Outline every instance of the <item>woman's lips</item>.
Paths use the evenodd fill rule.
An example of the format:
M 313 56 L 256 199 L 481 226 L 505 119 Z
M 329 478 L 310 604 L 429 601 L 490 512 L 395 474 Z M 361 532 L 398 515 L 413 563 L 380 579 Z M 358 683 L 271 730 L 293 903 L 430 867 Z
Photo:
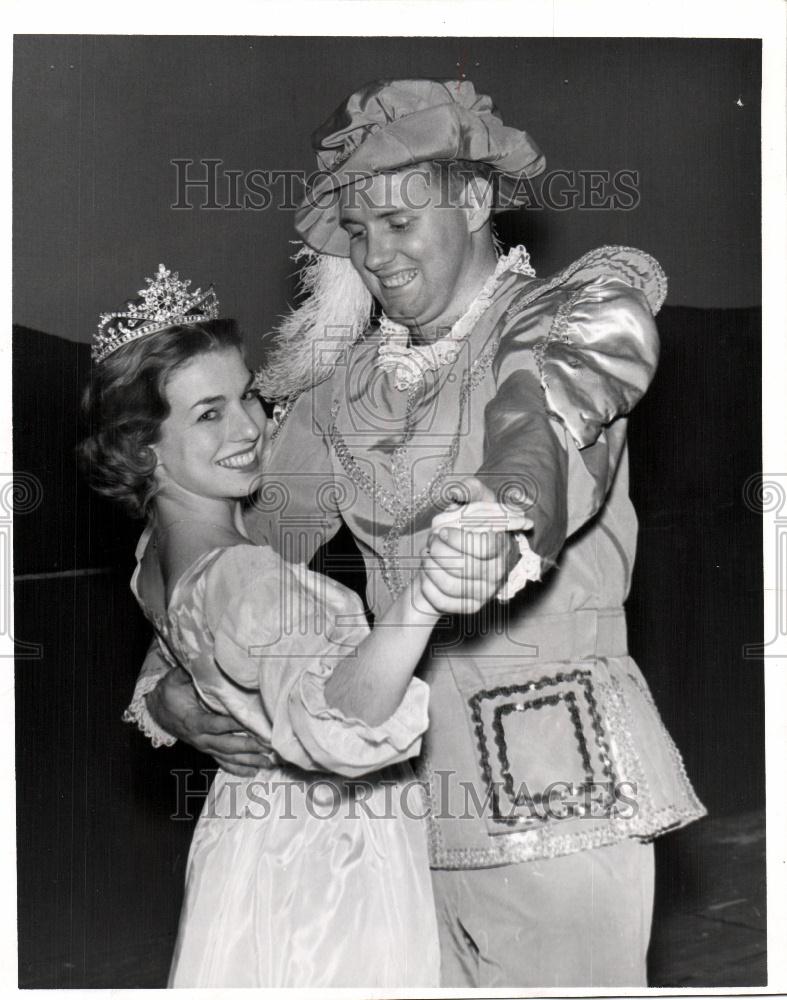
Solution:
M 247 469 L 258 462 L 258 457 L 256 453 L 257 443 L 245 452 L 237 453 L 222 460 L 218 460 L 218 464 L 225 468 L 234 469 Z

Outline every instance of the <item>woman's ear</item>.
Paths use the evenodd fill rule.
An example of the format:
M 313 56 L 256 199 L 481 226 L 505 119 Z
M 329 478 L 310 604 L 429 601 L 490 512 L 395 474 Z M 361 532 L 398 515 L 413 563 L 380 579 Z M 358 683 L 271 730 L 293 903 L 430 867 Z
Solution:
M 150 471 L 160 483 L 166 467 L 162 463 L 159 451 L 156 444 L 152 443 L 144 446 L 139 451 L 139 459 L 152 467 Z
M 470 232 L 475 232 L 480 229 L 489 221 L 492 209 L 493 189 L 490 181 L 479 177 L 472 177 L 467 181 L 466 194 L 468 225 Z

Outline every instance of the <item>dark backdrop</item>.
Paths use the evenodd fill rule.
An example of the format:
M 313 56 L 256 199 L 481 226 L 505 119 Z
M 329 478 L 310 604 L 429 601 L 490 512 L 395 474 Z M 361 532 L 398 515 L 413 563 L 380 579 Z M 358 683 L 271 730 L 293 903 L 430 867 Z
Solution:
M 631 419 L 632 490 L 642 528 L 629 612 L 632 648 L 704 802 L 715 816 L 758 808 L 764 801 L 763 693 L 761 665 L 743 658 L 742 647 L 761 637 L 761 521 L 742 501 L 743 482 L 761 468 L 759 278 L 758 43 L 732 41 L 364 39 L 173 39 L 24 37 L 17 40 L 15 64 L 15 227 L 14 450 L 16 472 L 40 480 L 43 500 L 15 519 L 16 638 L 41 645 L 40 655 L 20 655 L 16 672 L 20 983 L 31 986 L 161 986 L 175 928 L 191 821 L 170 819 L 179 806 L 173 769 L 210 767 L 210 761 L 184 747 L 153 752 L 140 735 L 119 722 L 149 635 L 127 589 L 139 527 L 88 492 L 77 476 L 72 450 L 80 434 L 76 401 L 89 368 L 87 340 L 99 312 L 115 306 L 162 260 L 199 282 L 214 279 L 227 310 L 244 321 L 251 350 L 287 299 L 292 211 L 174 211 L 174 157 L 221 157 L 232 169 L 309 167 L 307 133 L 352 87 L 379 75 L 467 75 L 493 95 L 507 118 L 527 126 L 546 150 L 552 169 L 639 169 L 643 201 L 631 212 L 533 210 L 503 218 L 505 239 L 528 241 L 540 274 L 603 242 L 637 244 L 660 257 L 671 277 L 671 294 L 659 320 L 664 354 L 653 387 Z M 701 889 L 708 875 L 677 834 L 660 842 L 660 896 Z M 665 959 L 656 935 L 653 968 Z
M 671 281 L 670 304 L 700 307 L 744 307 L 759 304 L 759 41 L 655 39 L 325 38 L 17 36 L 14 71 L 15 320 L 27 326 L 83 341 L 90 338 L 99 313 L 121 303 L 162 260 L 199 284 L 215 282 L 225 310 L 243 323 L 256 361 L 260 336 L 285 307 L 289 286 L 288 240 L 293 239 L 292 208 L 282 207 L 283 180 L 265 211 L 222 209 L 171 210 L 177 200 L 175 159 L 221 159 L 220 170 L 313 170 L 309 136 L 346 95 L 373 78 L 406 76 L 469 77 L 480 91 L 492 95 L 506 121 L 528 129 L 546 154 L 548 170 L 570 170 L 576 187 L 580 171 L 637 171 L 641 200 L 630 212 L 578 207 L 563 211 L 536 208 L 505 219 L 505 234 L 527 242 L 538 272 L 546 274 L 603 242 L 639 246 L 660 259 Z M 228 205 L 231 195 L 225 182 L 216 202 Z M 201 205 L 202 193 L 194 191 L 191 203 Z

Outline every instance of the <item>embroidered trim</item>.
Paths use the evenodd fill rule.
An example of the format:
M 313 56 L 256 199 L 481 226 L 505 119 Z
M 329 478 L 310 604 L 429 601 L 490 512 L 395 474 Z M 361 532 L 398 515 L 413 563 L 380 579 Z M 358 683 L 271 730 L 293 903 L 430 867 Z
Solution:
M 587 253 L 548 280 L 541 281 L 533 287 L 526 289 L 508 309 L 506 315 L 508 319 L 513 319 L 529 305 L 537 297 L 562 285 L 579 270 L 600 263 L 608 264 L 611 272 L 619 272 L 618 276 L 629 285 L 645 294 L 652 313 L 655 317 L 662 306 L 667 293 L 667 278 L 660 264 L 650 255 L 634 248 L 617 245 L 611 245 L 598 248 Z M 636 270 L 632 261 L 632 256 L 651 269 L 653 274 L 646 274 Z M 620 259 L 620 255 L 624 255 L 625 259 Z
M 395 515 L 398 509 L 397 498 L 389 491 L 384 489 L 372 481 L 366 472 L 358 466 L 336 424 L 336 420 L 340 407 L 339 401 L 335 399 L 331 412 L 332 419 L 328 431 L 328 435 L 337 457 L 344 470 L 353 482 L 365 493 L 390 514 Z
M 672 807 L 650 812 L 651 824 L 636 824 L 632 821 L 609 821 L 591 831 L 556 834 L 551 824 L 535 829 L 496 836 L 493 840 L 501 842 L 488 848 L 445 848 L 436 823 L 430 816 L 429 831 L 430 868 L 453 870 L 489 867 L 557 857 L 614 844 L 630 837 L 647 841 L 658 835 L 697 819 L 706 813 Z
M 297 397 L 293 396 L 288 399 L 283 403 L 275 403 L 272 419 L 274 422 L 274 429 L 271 434 L 268 442 L 271 443 L 276 439 L 285 423 L 293 408 Z
M 482 701 L 537 691 L 560 684 L 575 683 L 581 685 L 587 705 L 604 776 L 612 783 L 616 780 L 602 721 L 592 689 L 593 684 L 590 670 L 577 669 L 568 673 L 559 672 L 554 675 L 545 675 L 538 680 L 481 690 L 471 697 L 469 701 L 483 779 L 489 790 L 494 822 L 522 826 L 529 818 L 504 814 L 501 809 L 496 785 L 493 778 L 482 710 Z M 496 707 L 492 726 L 498 750 L 498 758 L 503 764 L 503 753 L 507 770 L 507 754 L 501 716 L 503 710 L 508 712 L 556 704 L 570 693 L 574 703 L 569 710 L 587 778 L 590 782 L 594 776 L 574 693 L 562 692 L 526 703 L 521 702 Z M 504 786 L 514 802 L 513 778 L 503 770 Z
M 613 781 L 630 782 L 636 786 L 639 809 L 631 818 L 622 818 L 613 812 L 591 828 L 568 831 L 559 818 L 547 823 L 529 823 L 529 828 L 488 836 L 488 847 L 446 848 L 439 820 L 429 813 L 427 823 L 431 868 L 456 869 L 487 867 L 556 857 L 609 845 L 631 838 L 649 841 L 662 834 L 700 818 L 708 812 L 697 797 L 687 776 L 681 755 L 663 725 L 649 689 L 634 674 L 627 672 L 626 678 L 644 698 L 647 705 L 655 714 L 673 764 L 678 790 L 672 804 L 656 809 L 643 764 L 637 751 L 634 717 L 620 679 L 613 676 L 607 681 L 594 680 L 598 698 L 602 704 L 606 725 L 596 730 L 596 743 L 612 760 L 614 747 Z M 419 764 L 432 811 L 439 800 L 435 776 L 427 759 Z M 547 677 L 518 687 L 533 688 Z M 593 712 L 601 715 L 594 695 L 592 701 Z
M 499 706 L 495 710 L 492 724 L 501 774 L 504 780 L 504 788 L 514 806 L 527 805 L 540 805 L 545 797 L 537 790 L 527 804 L 515 793 L 513 776 L 511 772 L 503 721 L 508 714 L 558 705 L 562 702 L 566 705 L 573 727 L 585 776 L 586 783 L 593 783 L 593 771 L 574 692 L 570 691 L 543 697 L 526 702 L 509 703 Z M 535 814 L 535 818 L 540 822 L 547 822 L 548 815 Z
M 380 559 L 383 580 L 392 595 L 396 598 L 406 586 L 402 577 L 398 551 L 400 537 L 421 512 L 438 501 L 441 485 L 453 468 L 458 454 L 465 408 L 471 392 L 483 381 L 490 369 L 498 347 L 497 337 L 464 373 L 459 399 L 457 428 L 453 436 L 446 456 L 427 485 L 408 499 L 409 486 L 407 446 L 414 433 L 413 416 L 418 386 L 413 386 L 408 397 L 402 441 L 393 452 L 392 465 L 393 493 L 377 485 L 357 463 L 338 428 L 337 419 L 341 406 L 338 397 L 333 400 L 328 436 L 338 460 L 346 474 L 377 504 L 393 517 L 393 523 L 384 537 Z
M 669 753 L 678 774 L 683 791 L 688 801 L 696 808 L 700 810 L 699 815 L 706 815 L 706 810 L 697 797 L 686 771 L 682 756 L 664 724 L 651 692 L 635 675 L 627 674 L 628 678 L 635 686 L 654 715 L 667 745 Z M 633 735 L 631 731 L 631 725 L 632 713 L 619 681 L 615 678 L 610 679 L 618 691 L 629 725 L 620 727 L 633 744 Z
M 586 288 L 581 288 L 576 291 L 564 302 L 560 305 L 557 311 L 546 337 L 542 338 L 533 345 L 532 352 L 537 365 L 542 386 L 546 387 L 546 381 L 544 375 L 544 356 L 551 343 L 561 342 L 569 346 L 571 342 L 567 332 L 570 315 L 577 303 L 586 293 Z

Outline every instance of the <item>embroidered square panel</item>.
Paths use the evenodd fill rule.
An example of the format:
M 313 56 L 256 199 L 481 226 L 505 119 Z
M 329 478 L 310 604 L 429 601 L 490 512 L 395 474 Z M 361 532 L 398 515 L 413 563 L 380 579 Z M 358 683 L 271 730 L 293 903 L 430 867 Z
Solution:
M 506 685 L 478 691 L 469 700 L 480 765 L 489 798 L 489 824 L 501 832 L 538 827 L 544 823 L 586 815 L 598 818 L 609 816 L 615 801 L 614 790 L 617 779 L 606 729 L 600 713 L 590 670 L 575 669 L 523 683 Z

